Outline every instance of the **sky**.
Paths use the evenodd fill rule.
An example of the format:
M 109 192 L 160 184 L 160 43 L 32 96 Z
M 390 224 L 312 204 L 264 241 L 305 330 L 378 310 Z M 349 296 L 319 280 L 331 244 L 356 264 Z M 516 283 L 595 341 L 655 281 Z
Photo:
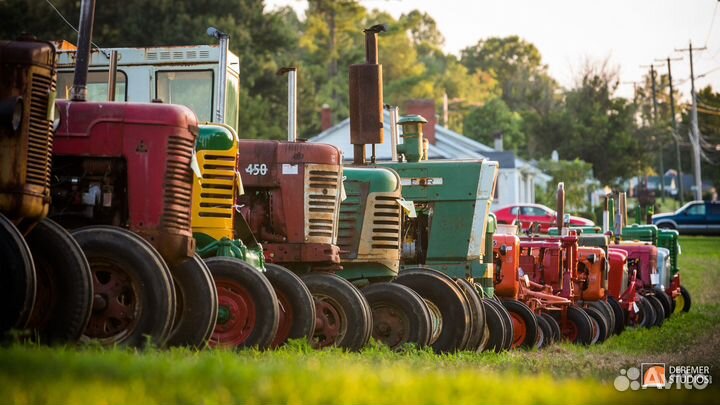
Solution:
M 661 73 L 667 73 L 666 63 L 654 60 L 682 57 L 681 61 L 671 61 L 673 80 L 683 99 L 690 99 L 690 72 L 688 52 L 675 52 L 675 48 L 687 48 L 690 40 L 695 48 L 708 47 L 705 51 L 695 52 L 693 58 L 697 89 L 711 84 L 715 90 L 720 90 L 720 2 L 716 0 L 545 0 L 359 0 L 366 8 L 383 10 L 396 17 L 415 9 L 431 14 L 445 38 L 445 51 L 459 56 L 461 49 L 476 44 L 478 40 L 494 36 L 518 35 L 537 46 L 553 77 L 566 87 L 572 87 L 578 72 L 586 61 L 599 62 L 608 59 L 611 65 L 619 69 L 622 82 L 617 95 L 632 99 L 634 82 L 639 82 L 650 68 L 641 66 L 654 64 Z M 266 0 L 267 10 L 290 4 L 303 19 L 307 0 Z

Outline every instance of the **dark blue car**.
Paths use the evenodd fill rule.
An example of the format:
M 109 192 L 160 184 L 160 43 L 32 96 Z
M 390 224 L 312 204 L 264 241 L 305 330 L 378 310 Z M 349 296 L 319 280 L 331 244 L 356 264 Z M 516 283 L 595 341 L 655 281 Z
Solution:
M 653 216 L 653 223 L 660 228 L 675 229 L 681 233 L 690 234 L 720 234 L 720 201 L 694 201 L 688 203 L 673 213 L 657 214 Z

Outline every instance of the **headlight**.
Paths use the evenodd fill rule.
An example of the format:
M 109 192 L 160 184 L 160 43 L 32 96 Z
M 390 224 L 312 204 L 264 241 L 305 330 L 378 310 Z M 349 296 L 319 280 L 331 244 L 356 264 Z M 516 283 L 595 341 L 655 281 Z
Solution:
M 23 118 L 23 101 L 22 97 L 17 97 L 14 107 L 12 115 L 11 124 L 13 131 L 17 132 L 20 128 L 22 124 Z

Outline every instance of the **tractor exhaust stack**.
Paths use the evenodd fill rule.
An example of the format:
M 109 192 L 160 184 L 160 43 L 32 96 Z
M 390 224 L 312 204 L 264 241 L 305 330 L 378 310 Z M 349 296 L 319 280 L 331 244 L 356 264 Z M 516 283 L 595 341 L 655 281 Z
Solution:
M 382 66 L 378 64 L 378 48 L 377 35 L 387 29 L 383 23 L 364 30 L 366 49 L 366 63 L 351 65 L 349 71 L 350 136 L 353 146 L 354 164 L 362 165 L 366 162 L 365 149 L 366 144 L 376 145 L 384 143 L 384 126 L 382 72 Z
M 290 142 L 296 142 L 297 138 L 297 67 L 285 67 L 278 70 L 277 75 L 282 75 L 287 73 L 288 77 L 288 127 L 287 125 L 288 136 L 287 140 Z
M 217 103 L 215 117 L 215 122 L 220 123 L 225 123 L 224 117 L 225 113 L 226 96 L 227 66 L 227 58 L 229 43 L 229 35 L 213 27 L 209 27 L 206 32 L 210 36 L 219 39 L 220 55 L 218 72 Z
M 557 208 L 556 225 L 558 229 L 558 234 L 563 235 L 564 218 L 565 210 L 565 197 L 564 182 L 558 183 L 557 196 Z
M 76 55 L 76 63 L 74 75 L 74 80 L 70 96 L 72 101 L 87 101 L 87 79 L 90 56 L 90 49 L 94 19 L 95 0 L 82 0 L 81 7 L 80 20 L 78 36 L 78 47 Z

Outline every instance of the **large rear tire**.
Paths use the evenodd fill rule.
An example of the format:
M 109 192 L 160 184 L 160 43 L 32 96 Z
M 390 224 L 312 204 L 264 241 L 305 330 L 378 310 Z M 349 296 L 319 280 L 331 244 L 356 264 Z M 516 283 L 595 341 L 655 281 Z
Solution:
M 0 212 L 0 257 L 2 261 L 0 268 L 0 337 L 13 328 L 22 329 L 26 327 L 32 313 L 36 295 L 36 281 L 34 265 L 31 252 L 22 234 L 9 219 Z
M 614 332 L 617 336 L 625 330 L 626 320 L 625 314 L 619 302 L 614 297 L 608 296 L 608 303 L 612 309 L 615 317 L 615 325 Z
M 503 299 L 502 303 L 509 313 L 513 324 L 513 335 L 511 348 L 515 349 L 521 347 L 530 348 L 534 347 L 536 341 L 538 330 L 537 318 L 530 308 L 520 301 L 512 299 Z
M 479 349 L 483 339 L 485 331 L 485 314 L 481 298 L 477 290 L 469 282 L 464 279 L 459 278 L 455 280 L 456 283 L 464 293 L 469 304 L 472 328 L 465 349 L 472 351 L 476 351 Z
M 373 327 L 372 337 L 388 346 L 394 350 L 400 349 L 405 344 L 412 343 L 420 347 L 428 346 L 431 335 L 431 328 L 429 310 L 423 299 L 411 289 L 404 285 L 384 282 L 369 285 L 361 290 L 368 302 L 372 313 Z
M 279 309 L 276 295 L 272 286 L 263 273 L 237 258 L 229 257 L 213 257 L 205 260 L 215 282 L 218 296 L 218 317 L 210 341 L 210 346 L 217 346 L 237 348 L 248 347 L 268 348 L 276 334 L 279 322 Z
M 439 336 L 431 345 L 435 352 L 440 353 L 454 352 L 463 349 L 467 343 L 471 330 L 469 305 L 462 292 L 456 284 L 449 277 L 432 269 L 423 268 L 403 270 L 393 282 L 407 286 L 416 292 L 431 305 L 435 306 L 440 314 L 442 327 Z
M 354 285 L 334 274 L 328 273 L 310 273 L 301 277 L 314 298 L 316 307 L 316 323 L 311 345 L 317 348 L 335 346 L 355 351 L 360 349 L 368 343 L 372 327 L 372 321 L 367 302 L 360 292 Z
M 33 312 L 28 326 L 35 331 L 40 343 L 53 344 L 73 343 L 80 339 L 90 319 L 93 303 L 93 278 L 90 266 L 81 248 L 69 232 L 53 221 L 46 218 L 36 224 L 27 235 L 26 239 L 33 255 L 37 280 L 37 294 Z
M 279 308 L 279 324 L 277 332 L 271 344 L 274 348 L 283 345 L 290 339 L 311 339 L 315 328 L 316 312 L 313 296 L 299 277 L 286 268 L 276 264 L 265 263 L 266 271 L 265 275 L 273 287 L 278 300 Z
M 120 345 L 141 347 L 149 342 L 161 346 L 165 343 L 170 332 L 176 309 L 176 298 L 170 272 L 166 264 L 158 252 L 139 236 L 122 228 L 106 226 L 91 226 L 73 230 L 72 235 L 84 251 L 93 275 L 93 287 L 94 295 L 92 313 L 83 338 L 96 341 L 105 346 Z
M 198 348 L 205 346 L 213 332 L 217 318 L 218 310 L 218 295 L 212 275 L 206 264 L 197 254 L 170 268 L 174 283 L 177 301 L 175 318 L 172 330 L 167 342 L 168 346 L 184 346 Z

